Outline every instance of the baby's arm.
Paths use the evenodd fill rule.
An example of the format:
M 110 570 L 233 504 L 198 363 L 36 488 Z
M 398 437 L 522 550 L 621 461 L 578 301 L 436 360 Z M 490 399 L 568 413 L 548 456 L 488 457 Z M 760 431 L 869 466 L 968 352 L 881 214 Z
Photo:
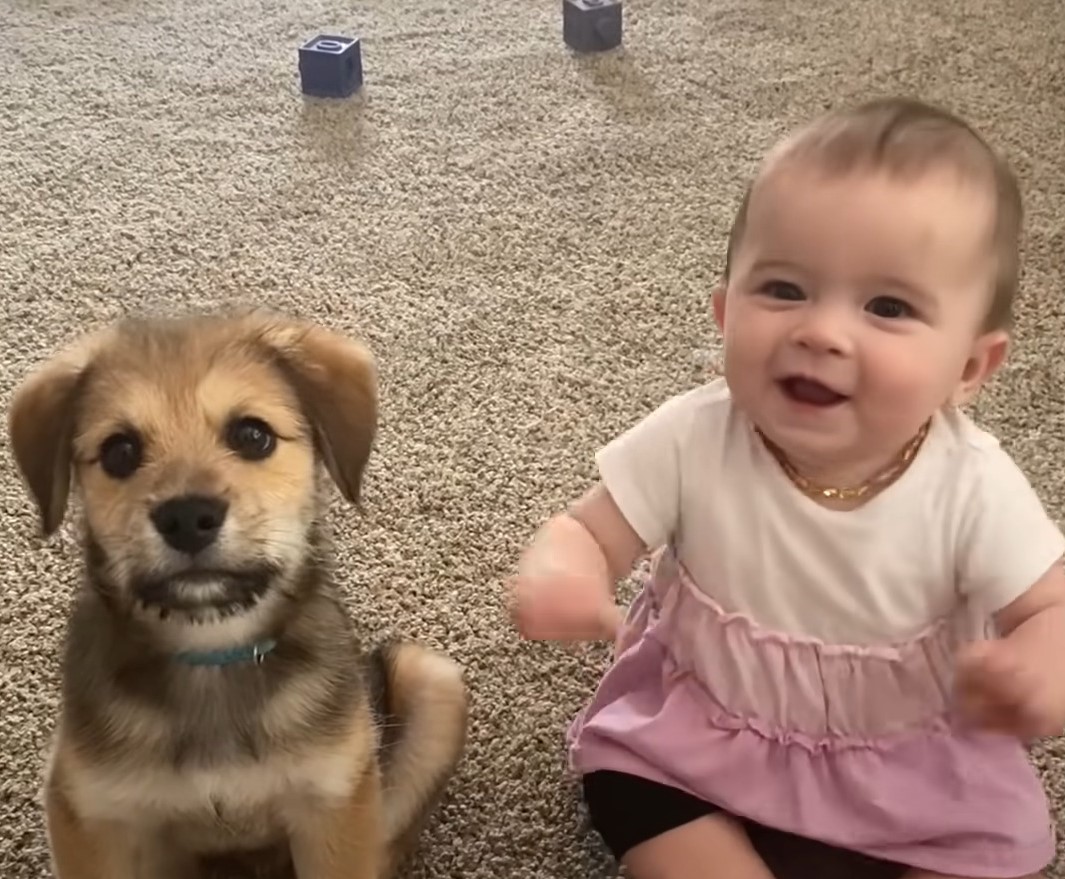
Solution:
M 1002 635 L 1018 647 L 1030 653 L 1031 657 L 1047 659 L 1045 664 L 1060 668 L 1065 658 L 1065 567 L 1060 560 L 1053 564 L 1036 583 L 996 615 L 996 624 Z M 1065 693 L 1065 678 L 1056 674 L 1055 679 L 1061 679 L 1063 693 Z
M 1027 590 L 997 613 L 994 620 L 1002 636 L 1002 640 L 976 643 L 963 653 L 959 662 L 959 691 L 965 711 L 983 725 L 1029 739 L 1061 734 L 1065 729 L 1065 676 L 1060 672 L 1065 665 L 1065 567 L 1059 559 Z
M 613 637 L 621 615 L 614 601 L 615 584 L 629 573 L 646 548 L 605 487 L 599 483 L 576 501 L 568 510 L 553 517 L 542 526 L 519 561 L 517 576 L 513 584 L 513 616 L 522 636 L 533 639 L 562 640 L 593 640 Z
M 700 436 L 697 448 L 704 449 L 715 440 L 713 430 L 708 431 L 704 392 L 697 389 L 669 399 L 598 451 L 595 457 L 600 482 L 540 528 L 519 561 L 512 596 L 513 618 L 526 638 L 560 640 L 593 640 L 613 638 L 622 615 L 614 602 L 615 583 L 630 573 L 641 555 L 666 543 L 678 529 L 681 506 L 681 473 L 685 450 L 697 443 L 691 438 L 697 427 L 711 438 Z
M 1065 680 L 1060 671 L 1065 662 L 1065 534 L 1050 516 L 1024 473 L 1000 445 L 983 442 L 970 445 L 967 469 L 951 476 L 958 495 L 960 516 L 954 538 L 959 593 L 973 609 L 991 615 L 999 637 L 966 646 L 957 657 L 956 685 L 960 708 L 979 725 L 1027 739 L 1061 733 L 1065 724 Z

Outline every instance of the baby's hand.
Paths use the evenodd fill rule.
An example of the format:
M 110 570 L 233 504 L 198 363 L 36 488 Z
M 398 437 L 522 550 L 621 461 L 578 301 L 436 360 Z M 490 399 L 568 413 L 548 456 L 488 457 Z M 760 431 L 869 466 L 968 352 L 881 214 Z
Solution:
M 521 573 L 512 581 L 512 616 L 522 636 L 534 640 L 587 641 L 614 638 L 622 617 L 621 610 L 614 604 L 606 587 L 595 578 L 577 576 L 559 572 Z
M 533 540 L 520 559 L 516 578 L 510 582 L 512 617 L 524 638 L 539 640 L 576 641 L 614 640 L 624 614 L 614 602 L 614 585 L 621 572 L 628 572 L 644 548 L 640 538 L 630 526 L 605 488 L 596 484 L 566 512 L 556 515 L 539 528 Z
M 975 642 L 961 651 L 957 664 L 956 690 L 960 709 L 971 720 L 984 728 L 1013 735 L 1025 741 L 1058 734 L 1062 733 L 1060 689 L 1053 680 L 1060 672 L 1038 667 L 1009 639 Z

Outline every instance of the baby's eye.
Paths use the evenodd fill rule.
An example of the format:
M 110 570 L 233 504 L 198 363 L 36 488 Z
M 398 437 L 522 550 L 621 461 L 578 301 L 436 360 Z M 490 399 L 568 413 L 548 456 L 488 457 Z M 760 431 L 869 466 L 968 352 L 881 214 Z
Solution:
M 800 301 L 805 298 L 803 291 L 796 285 L 790 282 L 776 280 L 772 280 L 765 283 L 759 288 L 762 293 L 776 299 L 786 301 Z
M 869 311 L 878 317 L 895 320 L 902 318 L 907 318 L 915 316 L 914 309 L 907 303 L 897 298 L 888 296 L 880 296 L 871 300 L 867 307 Z

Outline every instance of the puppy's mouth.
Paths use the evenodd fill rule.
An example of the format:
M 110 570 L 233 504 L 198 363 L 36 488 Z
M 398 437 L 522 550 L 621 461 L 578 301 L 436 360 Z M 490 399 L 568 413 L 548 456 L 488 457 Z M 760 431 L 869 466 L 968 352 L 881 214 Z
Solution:
M 778 384 L 786 397 L 798 403 L 819 408 L 829 408 L 847 401 L 849 397 L 815 379 L 799 375 L 794 375 L 778 380 Z
M 173 613 L 196 614 L 213 610 L 226 614 L 237 613 L 253 607 L 269 589 L 278 572 L 274 566 L 260 565 L 254 567 L 237 569 L 205 568 L 181 571 L 162 577 L 142 577 L 133 582 L 133 593 L 139 602 L 148 609 L 159 611 L 161 618 Z

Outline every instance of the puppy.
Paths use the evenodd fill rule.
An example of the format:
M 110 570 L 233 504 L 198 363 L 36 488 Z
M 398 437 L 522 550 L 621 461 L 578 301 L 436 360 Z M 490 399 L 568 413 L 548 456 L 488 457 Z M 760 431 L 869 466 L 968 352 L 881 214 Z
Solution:
M 363 651 L 329 578 L 321 520 L 326 474 L 348 501 L 355 502 L 375 437 L 377 406 L 374 361 L 364 346 L 321 328 L 256 312 L 125 322 L 85 339 L 36 371 L 17 390 L 8 416 L 11 447 L 46 536 L 61 526 L 73 490 L 83 513 L 84 584 L 74 600 L 62 663 L 62 706 L 43 789 L 48 842 L 57 879 L 187 879 L 204 876 L 293 876 L 299 879 L 382 879 L 396 871 L 461 758 L 466 738 L 467 694 L 461 673 L 450 659 L 415 643 L 392 641 Z

